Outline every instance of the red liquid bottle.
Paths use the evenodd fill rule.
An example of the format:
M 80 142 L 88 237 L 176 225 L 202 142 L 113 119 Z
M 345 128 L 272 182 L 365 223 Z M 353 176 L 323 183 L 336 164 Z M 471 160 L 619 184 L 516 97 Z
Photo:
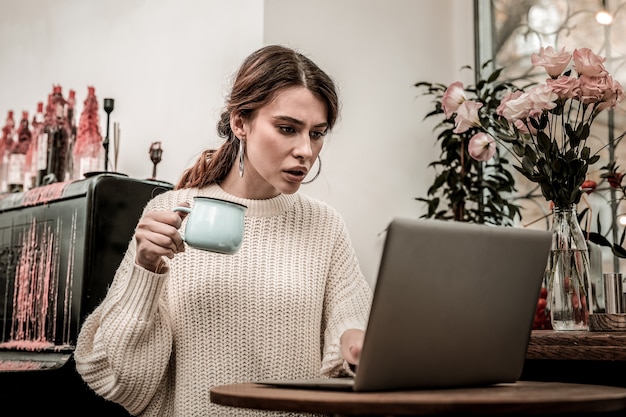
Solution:
M 2 134 L 0 138 L 0 192 L 9 192 L 8 181 L 9 159 L 9 155 L 13 146 L 15 133 L 14 111 L 8 110 L 7 117 L 4 125 L 2 128 Z
M 26 191 L 37 186 L 38 168 L 38 155 L 39 143 L 42 141 L 44 116 L 43 111 L 44 102 L 38 102 L 36 111 L 33 117 L 31 125 L 31 141 L 28 149 L 26 155 L 24 178 L 24 188 Z
M 99 128 L 98 103 L 94 87 L 88 86 L 88 94 L 84 102 L 83 109 L 79 121 L 77 132 L 77 137 L 73 152 L 74 168 L 74 179 L 81 179 L 86 173 L 103 171 L 104 167 L 104 150 L 102 142 L 103 140 Z
M 65 179 L 68 180 L 74 179 L 74 175 L 75 167 L 73 161 L 73 150 L 76 142 L 77 134 L 76 116 L 75 111 L 76 98 L 75 96 L 76 92 L 70 89 L 67 101 L 66 100 L 65 117 L 66 128 L 69 134 L 68 141 L 66 167 L 66 174 Z
M 20 192 L 24 191 L 24 179 L 26 163 L 26 154 L 31 143 L 32 135 L 28 118 L 30 113 L 23 111 L 19 126 L 16 132 L 15 138 L 8 156 L 8 169 L 7 178 L 8 188 L 10 192 Z

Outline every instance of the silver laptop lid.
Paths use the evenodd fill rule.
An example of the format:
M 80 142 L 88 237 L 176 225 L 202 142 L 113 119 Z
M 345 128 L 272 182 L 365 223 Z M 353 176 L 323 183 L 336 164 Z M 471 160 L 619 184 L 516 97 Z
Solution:
M 449 221 L 404 219 L 396 218 L 389 225 L 375 289 L 373 302 L 354 388 L 361 391 L 482 385 L 517 380 L 521 375 L 538 297 L 551 243 L 551 233 L 547 231 L 473 224 Z

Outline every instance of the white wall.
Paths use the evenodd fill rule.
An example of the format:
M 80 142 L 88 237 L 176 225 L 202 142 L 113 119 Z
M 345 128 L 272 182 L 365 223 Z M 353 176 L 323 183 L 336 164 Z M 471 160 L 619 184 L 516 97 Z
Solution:
M 158 167 L 158 179 L 174 183 L 184 168 L 194 162 L 200 151 L 216 143 L 215 125 L 230 78 L 244 57 L 265 43 L 283 43 L 307 53 L 338 82 L 343 106 L 342 118 L 323 150 L 324 170 L 317 182 L 303 187 L 301 191 L 326 201 L 338 209 L 347 222 L 364 274 L 372 284 L 376 277 L 382 241 L 380 234 L 393 216 L 419 217 L 425 208 L 413 198 L 424 196 L 435 175 L 427 166 L 439 153 L 430 122 L 422 119 L 430 108 L 429 97 L 418 97 L 413 84 L 421 80 L 449 83 L 460 77 L 459 67 L 473 63 L 473 0 L 183 0 L 11 0 L 0 12 L 0 122 L 9 110 L 34 112 L 37 101 L 45 101 L 54 83 L 77 91 L 79 113 L 89 85 L 94 86 L 101 105 L 104 98 L 116 99 L 110 122 L 119 122 L 122 134 L 118 171 L 135 178 L 149 178 L 153 168 L 148 153 L 150 143 L 159 139 L 163 144 L 163 160 Z M 104 137 L 107 116 L 101 109 L 101 131 Z
M 106 114 L 102 109 L 103 98 L 114 98 L 115 104 L 109 123 L 120 122 L 121 144 L 118 171 L 135 178 L 149 178 L 153 171 L 148 152 L 151 142 L 161 140 L 164 151 L 162 161 L 158 166 L 158 178 L 174 183 L 185 167 L 192 163 L 198 153 L 216 140 L 215 125 L 222 106 L 226 84 L 245 55 L 262 45 L 263 2 L 257 0 L 12 0 L 0 11 L 0 122 L 4 123 L 7 110 L 12 108 L 18 116 L 24 110 L 35 111 L 37 101 L 46 101 L 53 84 L 61 84 L 65 97 L 70 89 L 76 90 L 80 113 L 89 85 L 94 86 L 100 103 L 102 137 L 106 132 Z

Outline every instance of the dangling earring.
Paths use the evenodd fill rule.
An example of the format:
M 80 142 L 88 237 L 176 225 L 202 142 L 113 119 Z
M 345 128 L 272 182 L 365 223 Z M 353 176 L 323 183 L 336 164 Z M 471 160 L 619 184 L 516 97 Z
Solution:
M 318 164 L 318 170 L 314 177 L 310 180 L 301 183 L 303 184 L 307 184 L 311 183 L 317 179 L 321 172 L 322 166 L 322 164 L 320 156 L 318 154 L 317 158 Z
M 244 151 L 243 138 L 239 139 L 239 173 L 240 177 L 243 177 L 244 171 Z

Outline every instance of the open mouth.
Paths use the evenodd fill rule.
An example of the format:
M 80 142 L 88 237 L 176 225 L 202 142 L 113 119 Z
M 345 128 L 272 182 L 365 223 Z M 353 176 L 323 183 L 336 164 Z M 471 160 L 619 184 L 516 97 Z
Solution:
M 289 181 L 298 182 L 299 182 L 303 181 L 307 174 L 305 170 L 287 170 L 283 172 L 285 172 Z

